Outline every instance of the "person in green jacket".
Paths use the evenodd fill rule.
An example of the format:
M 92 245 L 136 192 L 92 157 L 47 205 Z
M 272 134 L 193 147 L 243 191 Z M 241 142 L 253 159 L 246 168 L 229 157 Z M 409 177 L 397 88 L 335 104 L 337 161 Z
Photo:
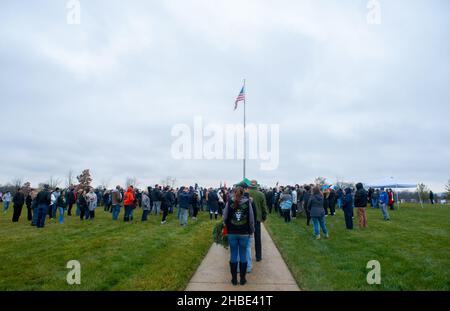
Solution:
M 250 183 L 248 192 L 254 203 L 255 229 L 254 235 L 255 245 L 255 253 L 256 261 L 258 262 L 262 260 L 262 256 L 261 233 L 261 223 L 265 221 L 267 217 L 267 207 L 265 195 L 258 189 L 259 186 L 256 180 L 252 180 Z

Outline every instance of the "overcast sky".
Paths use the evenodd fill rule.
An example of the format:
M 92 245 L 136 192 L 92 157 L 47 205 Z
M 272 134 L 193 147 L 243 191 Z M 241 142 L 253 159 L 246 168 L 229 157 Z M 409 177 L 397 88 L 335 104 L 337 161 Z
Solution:
M 391 175 L 404 182 L 424 182 L 439 192 L 450 177 L 450 40 L 450 0 L 381 0 L 381 25 L 367 24 L 367 0 L 282 1 L 264 0 L 189 0 L 131 1 L 81 0 L 81 25 L 67 25 L 66 0 L 1 0 L 0 5 L 0 104 L 1 122 L 0 183 L 7 183 L 17 176 L 36 184 L 52 176 L 63 178 L 70 168 L 78 173 L 85 168 L 91 168 L 95 184 L 109 180 L 109 186 L 124 183 L 127 176 L 136 176 L 141 186 L 159 182 L 168 175 L 178 178 L 178 184 L 195 183 L 216 186 L 221 181 L 231 184 L 242 178 L 242 163 L 238 160 L 175 160 L 171 155 L 171 128 L 178 123 L 193 124 L 194 116 L 201 116 L 205 123 L 234 123 L 242 121 L 242 107 L 233 112 L 234 101 L 242 85 L 242 79 L 247 78 L 247 122 L 280 124 L 280 166 L 274 171 L 260 171 L 259 161 L 249 161 L 248 175 L 266 185 L 309 182 L 322 175 L 332 182 L 337 180 L 372 182 Z

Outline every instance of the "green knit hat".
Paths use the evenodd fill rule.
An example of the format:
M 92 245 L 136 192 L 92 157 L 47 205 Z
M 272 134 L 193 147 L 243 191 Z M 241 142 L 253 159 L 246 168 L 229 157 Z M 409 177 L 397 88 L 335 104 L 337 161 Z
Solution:
M 251 181 L 249 179 L 245 178 L 243 180 L 233 186 L 237 186 L 235 187 L 239 186 L 245 188 L 247 188 L 251 186 Z

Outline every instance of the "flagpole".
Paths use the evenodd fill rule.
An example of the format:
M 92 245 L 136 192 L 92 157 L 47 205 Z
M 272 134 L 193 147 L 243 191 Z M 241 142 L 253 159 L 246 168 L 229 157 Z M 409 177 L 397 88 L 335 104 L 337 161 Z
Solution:
M 247 178 L 246 177 L 246 98 L 247 94 L 246 89 L 246 79 L 244 79 L 244 101 L 244 150 L 243 169 L 243 179 Z

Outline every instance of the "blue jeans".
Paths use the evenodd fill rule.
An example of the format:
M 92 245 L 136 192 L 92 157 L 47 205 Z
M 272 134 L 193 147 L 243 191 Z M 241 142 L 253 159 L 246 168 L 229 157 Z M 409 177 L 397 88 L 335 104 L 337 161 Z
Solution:
M 337 205 L 340 210 L 342 207 L 342 200 L 343 199 L 339 198 L 337 200 Z
M 143 210 L 143 212 L 142 216 L 141 221 L 147 221 L 149 212 L 149 210 Z
M 50 206 L 51 210 L 51 218 L 56 218 L 56 212 L 57 208 L 56 204 L 54 204 Z
M 379 208 L 378 204 L 378 200 L 376 199 L 372 199 L 372 207 L 375 208 Z
M 45 221 L 48 211 L 48 206 L 44 204 L 39 204 L 37 210 L 38 208 L 38 213 L 36 226 L 39 228 L 43 228 L 45 225 Z
M 7 211 L 9 207 L 10 201 L 4 201 L 3 204 L 3 211 L 6 212 Z
M 58 207 L 59 215 L 59 223 L 62 224 L 64 223 L 64 216 L 65 208 L 63 207 Z
M 153 211 L 155 215 L 160 213 L 161 205 L 161 201 L 154 201 L 153 204 Z
M 328 235 L 328 233 L 325 222 L 325 217 L 323 216 L 319 217 L 312 217 L 313 223 L 313 227 L 314 233 L 316 236 L 320 235 L 320 227 L 325 235 Z
M 247 251 L 247 271 L 251 271 L 252 269 L 252 255 L 251 250 L 252 244 L 252 240 L 251 236 L 248 240 Z
M 179 219 L 180 225 L 187 225 L 188 217 L 188 209 L 180 208 L 179 209 Z
M 120 213 L 120 208 L 122 207 L 118 204 L 116 205 L 112 205 L 112 220 L 117 220 Z
M 384 220 L 388 220 L 390 219 L 387 208 L 387 204 L 383 203 L 380 203 L 381 209 L 384 219 Z
M 228 240 L 230 247 L 230 263 L 234 263 L 238 262 L 238 257 L 239 255 L 240 262 L 245 263 L 247 262 L 247 250 L 249 242 L 249 235 L 245 235 L 229 234 L 228 236 Z
M 39 210 L 37 206 L 34 209 L 33 207 L 32 223 L 32 225 L 36 226 L 37 225 L 38 217 Z
M 130 205 L 123 206 L 125 207 L 124 221 L 129 221 L 132 216 L 132 209 Z

